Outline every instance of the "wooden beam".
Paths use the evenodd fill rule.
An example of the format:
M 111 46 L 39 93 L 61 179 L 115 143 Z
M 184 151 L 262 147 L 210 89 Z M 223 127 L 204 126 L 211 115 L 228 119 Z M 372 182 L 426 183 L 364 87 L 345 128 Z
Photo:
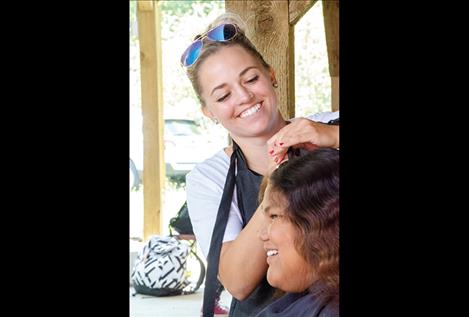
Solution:
M 290 25 L 294 26 L 304 15 L 317 1 L 318 0 L 289 0 L 289 21 Z
M 340 90 L 339 87 L 339 76 L 332 76 L 331 79 L 331 110 L 334 111 L 338 111 L 339 109 L 339 94 Z
M 138 10 L 143 11 L 152 11 L 153 9 L 153 0 L 140 0 L 137 2 L 138 8 Z
M 290 29 L 288 1 L 260 1 L 238 0 L 225 0 L 225 5 L 226 11 L 237 13 L 246 22 L 247 26 L 246 34 L 266 60 L 274 69 L 278 83 L 277 93 L 279 102 L 279 108 L 284 118 L 288 119 L 294 116 L 295 103 L 294 86 L 294 76 L 292 76 L 293 59 L 294 61 L 293 40 L 289 38 L 294 34 Z
M 295 116 L 296 105 L 295 100 L 296 100 L 295 89 L 295 37 L 294 26 L 289 24 L 288 31 L 288 44 L 287 51 L 288 49 L 287 60 L 287 75 L 286 79 L 287 83 L 287 107 L 282 114 L 284 114 L 284 118 L 294 118 Z
M 143 173 L 144 195 L 144 240 L 148 239 L 151 234 L 160 234 L 161 230 L 161 195 L 164 182 L 163 131 L 162 73 L 162 64 L 161 60 L 162 56 L 160 26 L 160 13 L 159 7 L 153 0 L 151 4 L 147 4 L 151 1 L 139 1 L 137 13 L 140 48 L 141 80 L 141 86 L 143 121 L 144 153 L 144 166 Z
M 339 110 L 339 0 L 322 1 L 323 8 L 324 22 L 328 54 L 329 66 L 329 71 L 331 78 L 331 85 L 332 91 L 331 106 L 332 110 Z

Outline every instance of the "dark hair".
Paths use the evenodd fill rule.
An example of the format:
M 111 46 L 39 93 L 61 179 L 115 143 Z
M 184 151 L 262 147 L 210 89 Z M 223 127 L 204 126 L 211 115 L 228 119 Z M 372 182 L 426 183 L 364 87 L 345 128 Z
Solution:
M 198 76 L 200 67 L 209 56 L 217 52 L 222 48 L 237 45 L 243 48 L 263 65 L 267 71 L 270 69 L 270 65 L 265 60 L 245 34 L 244 26 L 245 24 L 239 16 L 233 13 L 226 12 L 217 18 L 217 19 L 208 26 L 207 31 L 218 25 L 225 23 L 232 23 L 236 25 L 238 29 L 238 34 L 232 40 L 225 42 L 217 42 L 209 40 L 206 37 L 203 41 L 203 46 L 196 62 L 191 66 L 186 69 L 186 73 L 192 84 L 194 90 L 202 106 L 206 106 L 201 96 L 201 89 Z M 194 39 L 198 38 L 201 35 L 196 35 Z
M 273 195 L 281 195 L 286 203 L 286 215 L 297 231 L 295 242 L 298 251 L 313 268 L 318 278 L 309 288 L 310 292 L 319 292 L 322 298 L 338 298 L 339 282 L 339 151 L 331 148 L 320 148 L 300 157 L 291 159 L 275 170 L 269 178 L 269 182 Z

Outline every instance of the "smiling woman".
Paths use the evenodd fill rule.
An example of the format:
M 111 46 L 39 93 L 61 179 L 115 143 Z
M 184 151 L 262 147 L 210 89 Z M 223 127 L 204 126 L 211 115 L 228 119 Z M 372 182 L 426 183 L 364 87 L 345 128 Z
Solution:
M 261 233 L 260 237 L 264 242 L 264 249 L 266 250 L 267 260 L 269 267 L 267 273 L 267 280 L 271 285 L 288 292 L 301 292 L 308 288 L 313 282 L 315 274 L 312 267 L 308 263 L 305 258 L 297 249 L 295 242 L 299 236 L 292 221 L 288 216 L 285 210 L 288 206 L 288 202 L 284 195 L 274 192 L 269 185 L 266 190 L 263 207 L 265 215 L 268 219 L 269 224 Z
M 238 142 L 245 138 L 260 137 L 273 134 L 282 124 L 282 120 L 279 115 L 274 122 L 268 122 L 278 110 L 276 109 L 277 99 L 273 85 L 276 80 L 273 71 L 265 68 L 254 56 L 240 46 L 229 46 L 220 49 L 216 55 L 212 56 L 210 64 L 206 63 L 200 66 L 199 76 L 204 79 L 204 87 L 209 87 L 201 91 L 201 95 L 207 104 L 202 110 L 207 117 L 217 119 L 225 128 L 229 130 L 233 138 Z M 236 80 L 236 85 L 228 84 Z
M 267 223 L 258 235 L 263 243 L 268 265 L 267 279 L 270 284 L 288 293 L 265 308 L 257 317 L 271 316 L 273 312 L 283 312 L 282 316 L 339 316 L 339 151 L 332 149 L 318 149 L 304 156 L 287 161 L 274 171 L 270 177 L 261 205 Z

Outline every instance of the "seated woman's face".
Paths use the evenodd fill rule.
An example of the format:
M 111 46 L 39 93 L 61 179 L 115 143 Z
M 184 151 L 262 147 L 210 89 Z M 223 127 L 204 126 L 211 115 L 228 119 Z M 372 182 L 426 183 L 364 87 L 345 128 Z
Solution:
M 298 233 L 293 225 L 285 214 L 286 202 L 284 197 L 278 193 L 270 191 L 270 184 L 266 189 L 261 207 L 266 218 L 266 226 L 260 233 L 260 238 L 264 242 L 264 246 L 267 256 L 268 269 L 267 274 L 267 279 L 270 284 L 275 287 L 288 292 L 301 292 L 308 288 L 314 281 L 314 272 L 311 266 L 298 251 L 294 242 Z

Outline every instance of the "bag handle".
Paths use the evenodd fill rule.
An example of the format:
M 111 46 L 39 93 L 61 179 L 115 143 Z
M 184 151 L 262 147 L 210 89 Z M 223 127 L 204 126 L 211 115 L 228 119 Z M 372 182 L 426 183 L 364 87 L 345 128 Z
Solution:
M 182 292 L 182 295 L 186 295 L 194 293 L 199 289 L 204 280 L 206 271 L 204 263 L 194 250 L 191 248 L 190 252 L 195 256 L 198 261 L 200 265 L 200 270 L 199 278 L 194 288 L 190 290 Z

